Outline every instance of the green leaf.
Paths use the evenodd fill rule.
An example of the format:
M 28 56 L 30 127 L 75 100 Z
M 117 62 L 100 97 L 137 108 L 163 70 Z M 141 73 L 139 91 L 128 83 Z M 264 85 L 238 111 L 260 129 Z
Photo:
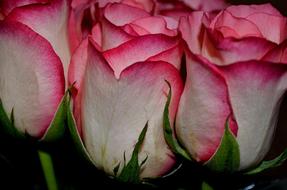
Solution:
M 131 158 L 127 164 L 128 165 L 124 164 L 124 166 L 121 172 L 117 178 L 120 181 L 129 183 L 134 184 L 139 184 L 141 181 L 140 177 L 141 169 L 142 165 L 146 162 L 147 158 L 147 156 L 139 165 L 138 155 L 143 142 L 147 131 L 148 125 L 148 123 L 147 123 L 141 132 L 132 154 Z M 115 167 L 114 171 L 116 169 Z
M 221 172 L 234 172 L 238 170 L 240 163 L 240 159 L 239 146 L 236 139 L 230 130 L 229 125 L 229 118 L 227 118 L 225 126 L 225 129 L 223 137 L 221 141 L 221 143 L 217 151 L 213 157 L 206 165 L 209 168 L 214 171 Z
M 66 107 L 67 109 L 68 97 L 68 90 L 67 90 L 60 103 L 53 119 L 50 125 L 45 134 L 41 140 L 41 141 L 45 142 L 49 142 L 54 141 L 59 139 L 64 135 L 66 123 L 67 114 Z
M 281 165 L 286 161 L 287 157 L 287 149 L 283 151 L 284 152 L 279 155 L 279 156 L 272 160 L 267 161 L 263 161 L 259 166 L 244 174 L 251 175 L 256 174 L 266 170 L 269 169 L 277 167 Z
M 163 117 L 164 136 L 165 139 L 167 143 L 173 152 L 183 157 L 188 160 L 192 160 L 192 159 L 185 149 L 182 148 L 176 139 L 175 137 L 174 139 L 173 131 L 170 124 L 169 115 L 169 107 L 171 100 L 172 92 L 170 83 L 167 81 L 166 81 L 169 87 L 169 91 L 166 104 L 165 105 Z
M 73 141 L 75 145 L 75 147 L 79 154 L 83 156 L 83 158 L 89 162 L 90 163 L 94 165 L 93 161 L 90 156 L 85 147 L 83 143 L 79 133 L 78 132 L 75 120 L 72 113 L 71 108 L 71 98 L 69 94 L 66 106 L 67 116 L 67 121 L 69 132 Z
M 5 133 L 6 133 L 16 138 L 21 138 L 21 139 L 25 138 L 25 134 L 24 134 L 17 130 L 17 129 L 14 125 L 14 109 L 12 109 L 10 116 L 10 118 L 9 118 L 4 109 L 1 98 L 0 101 L 0 125 Z

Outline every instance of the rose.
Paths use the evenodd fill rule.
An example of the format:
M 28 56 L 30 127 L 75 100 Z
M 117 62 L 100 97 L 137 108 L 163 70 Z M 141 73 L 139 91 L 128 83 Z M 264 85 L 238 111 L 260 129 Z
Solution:
M 26 26 L 18 22 L 6 21 L 1 21 L 0 28 L 0 35 L 1 41 L 0 45 L 1 53 L 0 55 L 1 59 L 0 70 L 1 68 L 0 85 L 0 96 L 3 108 L 7 115 L 14 115 L 14 127 L 20 132 L 38 138 L 42 138 L 46 132 L 52 120 L 63 95 L 65 83 L 63 70 L 61 62 L 53 50 L 49 42 Z
M 176 129 L 179 139 L 194 159 L 211 167 L 216 170 L 241 170 L 248 169 L 258 164 L 264 158 L 270 147 L 275 128 L 281 98 L 286 90 L 286 79 L 287 65 L 279 62 L 270 55 L 268 61 L 261 60 L 268 51 L 274 52 L 282 41 L 286 38 L 285 31 L 286 19 L 268 4 L 255 6 L 232 6 L 221 12 L 206 26 L 206 19 L 209 15 L 198 12 L 187 18 L 182 18 L 180 27 L 183 37 L 189 46 L 186 52 L 186 68 L 187 74 L 185 86 L 180 102 L 177 118 Z M 233 164 L 220 168 L 212 161 L 220 157 L 222 146 L 229 147 L 225 152 L 230 151 L 226 158 Z M 264 24 L 272 20 L 272 31 Z
M 207 13 L 199 12 L 192 13 L 189 17 L 183 18 L 179 27 L 182 34 L 192 52 L 202 55 L 217 65 L 225 65 L 234 62 L 254 59 L 258 60 L 263 58 L 269 51 L 277 46 L 286 39 L 287 35 L 286 30 L 286 18 L 281 15 L 278 11 L 269 4 L 264 4 L 262 5 L 250 5 L 231 6 L 221 12 L 215 17 Z M 267 21 L 274 24 L 273 25 L 272 29 L 266 25 Z
M 59 0 L 55 0 L 48 3 L 41 1 L 1 1 L 1 9 L 4 21 L 0 21 L 0 61 L 0 68 L 1 72 L 0 81 L 0 95 L 2 111 L 1 122 L 11 132 L 15 127 L 18 132 L 40 139 L 45 139 L 51 126 L 60 127 L 55 125 L 55 119 L 62 120 L 65 118 L 57 118 L 56 111 L 59 115 L 61 111 L 60 101 L 63 97 L 65 88 L 65 81 L 63 67 L 66 69 L 69 61 L 69 53 L 66 33 L 68 12 L 68 6 L 66 1 Z
M 238 62 L 225 66 L 216 66 L 204 59 L 194 57 L 188 54 L 187 63 L 187 78 L 185 88 L 181 99 L 178 113 L 176 130 L 180 140 L 191 154 L 193 158 L 202 163 L 208 163 L 215 156 L 216 152 L 220 147 L 223 136 L 225 132 L 225 122 L 229 120 L 229 127 L 238 142 L 240 155 L 240 170 L 252 167 L 257 164 L 262 160 L 269 149 L 274 131 L 281 98 L 286 89 L 286 65 L 278 63 L 274 63 L 261 61 L 254 61 Z
M 127 163 L 130 159 L 134 148 L 141 131 L 147 123 L 148 127 L 142 148 L 139 154 L 139 163 L 147 158 L 140 172 L 140 178 L 161 176 L 171 169 L 175 162 L 175 158 L 165 142 L 162 129 L 164 105 L 166 101 L 169 88 L 165 80 L 169 82 L 173 91 L 173 96 L 170 114 L 171 120 L 174 119 L 182 88 L 182 81 L 178 70 L 182 53 L 180 41 L 174 30 L 167 27 L 163 17 L 152 17 L 148 11 L 125 4 L 113 3 L 105 6 L 102 10 L 102 16 L 97 18 L 97 22 L 93 29 L 96 27 L 97 33 L 92 33 L 89 38 L 83 41 L 74 53 L 69 70 L 69 78 L 70 84 L 74 84 L 74 113 L 78 131 L 85 146 L 83 147 L 95 165 L 110 175 L 114 175 L 114 170 L 120 164 L 118 175 L 123 171 L 125 156 Z M 134 172 L 128 175 L 137 176 Z

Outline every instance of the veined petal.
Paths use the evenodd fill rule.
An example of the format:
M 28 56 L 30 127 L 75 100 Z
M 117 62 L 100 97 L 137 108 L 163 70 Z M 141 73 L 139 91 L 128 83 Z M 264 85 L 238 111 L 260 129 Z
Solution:
M 226 78 L 231 103 L 236 121 L 238 125 L 238 133 L 237 140 L 239 144 L 240 152 L 240 169 L 245 169 L 254 165 L 261 161 L 269 149 L 274 132 L 281 99 L 283 94 L 286 90 L 286 84 L 287 65 L 283 64 L 277 64 L 268 62 L 256 61 L 249 61 L 247 62 L 241 62 L 232 64 L 221 68 Z
M 143 62 L 134 64 L 123 71 L 119 79 L 116 79 L 112 70 L 104 59 L 95 48 L 90 45 L 88 47 L 88 60 L 84 83 L 82 91 L 82 115 L 83 137 L 84 142 L 88 151 L 98 167 L 104 169 L 108 174 L 113 174 L 113 169 L 120 163 L 122 169 L 124 162 L 124 154 L 126 155 L 126 159 L 129 160 L 134 146 L 141 131 L 148 121 L 148 129 L 143 146 L 140 152 L 139 160 L 143 160 L 148 156 L 140 177 L 157 177 L 168 171 L 174 163 L 174 159 L 173 155 L 166 144 L 163 135 L 163 111 L 169 89 L 165 81 L 166 80 L 170 82 L 173 90 L 173 96 L 170 113 L 170 117 L 173 122 L 175 115 L 179 99 L 182 89 L 182 82 L 178 70 L 168 63 L 162 62 Z
M 179 139 L 195 160 L 203 163 L 209 160 L 214 154 L 218 148 L 223 137 L 226 120 L 231 115 L 231 120 L 230 127 L 235 136 L 237 132 L 237 125 L 232 119 L 233 113 L 229 101 L 229 97 L 225 80 L 221 72 L 213 65 L 199 57 L 194 56 L 190 52 L 186 52 L 186 64 L 187 76 L 184 90 L 180 102 L 176 122 L 176 131 Z
M 170 37 L 165 35 L 159 34 L 153 34 L 151 35 L 147 35 L 136 38 L 125 43 L 121 45 L 116 48 L 106 51 L 103 54 L 106 59 L 115 72 L 115 77 L 119 78 L 120 73 L 127 67 L 137 62 L 144 61 L 151 57 L 159 54 L 171 48 L 175 47 L 179 42 L 178 37 Z M 164 60 L 170 60 L 167 56 Z M 176 63 L 170 63 L 175 65 L 177 68 Z M 157 60 L 160 61 L 162 60 Z
M 8 21 L 1 21 L 0 26 L 0 97 L 3 103 L 5 111 L 9 115 L 13 108 L 14 112 L 14 122 L 17 129 L 23 133 L 26 133 L 34 137 L 41 138 L 45 131 L 49 126 L 51 121 L 64 94 L 65 82 L 62 65 L 60 60 L 47 40 L 43 38 L 26 26 L 18 22 Z
M 54 0 L 49 3 L 41 5 L 42 4 L 38 4 L 21 7 L 15 9 L 8 15 L 7 19 L 18 21 L 28 26 L 48 40 L 51 44 L 63 63 L 65 76 L 67 73 L 68 65 L 70 61 L 70 53 L 68 44 L 67 33 L 67 23 L 69 11 L 68 4 L 67 0 Z

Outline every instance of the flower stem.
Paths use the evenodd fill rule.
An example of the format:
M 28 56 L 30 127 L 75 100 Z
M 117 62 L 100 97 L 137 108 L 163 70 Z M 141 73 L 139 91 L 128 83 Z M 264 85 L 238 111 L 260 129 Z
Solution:
M 38 153 L 41 164 L 45 179 L 48 190 L 58 190 L 57 182 L 56 179 L 53 166 L 53 162 L 50 154 L 41 150 L 38 150 Z

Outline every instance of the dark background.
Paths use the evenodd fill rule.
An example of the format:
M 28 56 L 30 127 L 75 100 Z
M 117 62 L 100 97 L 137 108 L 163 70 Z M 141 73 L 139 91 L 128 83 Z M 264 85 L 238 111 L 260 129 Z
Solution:
M 117 182 L 111 179 L 91 165 L 90 165 L 75 151 L 73 143 L 67 132 L 65 137 L 57 143 L 48 145 L 40 145 L 33 142 L 23 141 L 14 139 L 0 132 L 0 190 L 13 189 L 45 190 L 46 186 L 37 153 L 38 148 L 44 149 L 50 152 L 54 161 L 54 165 L 59 186 L 61 190 L 100 189 L 174 189 L 179 190 L 200 189 L 202 180 L 206 181 L 216 189 L 222 189 L 235 190 L 262 189 L 287 190 L 287 162 L 280 167 L 255 176 L 242 176 L 238 174 L 228 175 L 221 175 L 213 173 L 199 166 L 184 162 L 182 167 L 173 175 L 153 182 L 154 186 L 147 185 L 133 186 L 129 186 Z M 279 120 L 277 129 L 272 147 L 266 159 L 271 159 L 279 155 L 287 146 L 287 98 L 285 97 L 282 104 L 279 116 Z M 283 14 L 287 16 L 287 1 L 283 0 L 265 1 L 247 1 L 241 0 L 239 1 L 228 1 L 234 4 L 255 4 L 270 2 Z

